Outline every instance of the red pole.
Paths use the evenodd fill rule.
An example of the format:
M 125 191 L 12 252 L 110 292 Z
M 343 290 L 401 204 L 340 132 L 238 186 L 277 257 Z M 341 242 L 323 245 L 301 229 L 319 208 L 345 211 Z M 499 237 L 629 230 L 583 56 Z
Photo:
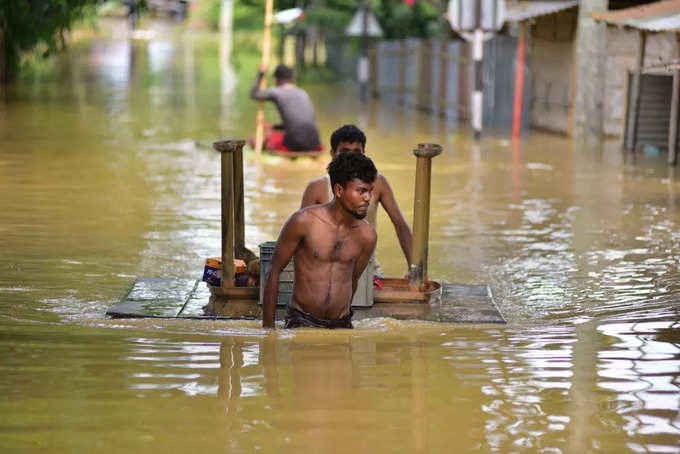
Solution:
M 525 53 L 526 42 L 525 37 L 525 26 L 524 22 L 519 22 L 519 36 L 517 52 L 516 65 L 514 106 L 513 115 L 513 132 L 512 134 L 513 140 L 518 140 L 520 135 L 522 112 L 523 87 L 524 81 Z

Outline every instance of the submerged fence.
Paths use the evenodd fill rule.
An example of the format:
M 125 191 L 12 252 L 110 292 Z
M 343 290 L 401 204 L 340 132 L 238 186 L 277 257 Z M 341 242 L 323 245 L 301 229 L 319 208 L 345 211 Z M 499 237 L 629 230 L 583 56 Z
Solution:
M 470 97 L 473 81 L 471 50 L 470 44 L 464 41 L 425 40 L 410 38 L 402 40 L 383 40 L 375 42 L 370 50 L 371 66 L 371 91 L 374 97 L 408 107 L 429 112 L 434 115 L 455 120 L 470 118 Z M 485 43 L 483 73 L 484 96 L 483 121 L 485 129 L 508 130 L 512 127 L 517 39 L 507 35 L 497 35 Z M 329 52 L 329 63 L 349 76 L 353 76 L 356 60 L 336 46 L 345 46 L 338 40 Z M 523 130 L 529 126 L 531 99 L 531 76 L 529 68 L 525 66 L 525 74 L 522 125 Z

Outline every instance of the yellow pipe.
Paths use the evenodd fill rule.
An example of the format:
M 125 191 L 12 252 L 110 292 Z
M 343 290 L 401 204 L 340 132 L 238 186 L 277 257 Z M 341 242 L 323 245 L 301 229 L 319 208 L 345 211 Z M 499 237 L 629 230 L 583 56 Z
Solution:
M 418 144 L 418 148 L 412 151 L 417 158 L 416 167 L 416 175 L 414 201 L 413 240 L 412 254 L 410 268 L 410 281 L 409 286 L 412 291 L 424 291 L 427 278 L 427 267 L 429 232 L 430 197 L 431 187 L 431 159 L 442 152 L 442 148 L 439 144 L 428 143 Z

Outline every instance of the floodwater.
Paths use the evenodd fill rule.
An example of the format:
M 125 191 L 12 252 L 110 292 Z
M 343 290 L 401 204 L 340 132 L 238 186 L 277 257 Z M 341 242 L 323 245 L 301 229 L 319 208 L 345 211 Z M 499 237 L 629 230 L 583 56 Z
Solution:
M 325 139 L 341 123 L 357 123 L 368 132 L 368 152 L 391 183 L 407 219 L 412 219 L 414 159 L 411 150 L 420 142 L 439 142 L 446 151 L 434 160 L 429 268 L 431 277 L 440 281 L 491 284 L 508 325 L 451 325 L 378 319 L 358 322 L 354 331 L 267 332 L 251 321 L 109 320 L 103 313 L 126 294 L 136 277 L 199 277 L 206 257 L 220 255 L 219 162 L 209 143 L 220 137 L 246 137 L 253 129 L 255 106 L 246 96 L 255 68 L 241 66 L 220 76 L 219 45 L 212 39 L 167 35 L 135 40 L 106 34 L 74 42 L 69 53 L 43 66 L 8 89 L 0 105 L 0 452 L 17 452 L 465 452 L 680 452 L 680 177 L 664 165 L 664 155 L 623 155 L 615 143 L 594 148 L 534 131 L 516 147 L 502 138 L 487 137 L 477 147 L 468 140 L 468 130 L 386 102 L 360 106 L 354 87 L 309 84 Z M 251 248 L 276 237 L 281 224 L 297 206 L 306 181 L 323 173 L 326 160 L 291 162 L 248 156 L 246 164 L 246 241 Z M 388 218 L 380 215 L 378 255 L 387 276 L 400 276 L 407 268 Z

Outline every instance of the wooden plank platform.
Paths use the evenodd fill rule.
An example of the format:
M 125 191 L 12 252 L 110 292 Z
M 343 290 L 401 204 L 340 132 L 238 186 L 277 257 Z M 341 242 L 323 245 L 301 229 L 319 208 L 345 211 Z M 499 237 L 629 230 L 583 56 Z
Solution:
M 108 310 L 106 314 L 115 318 L 137 318 L 141 317 L 164 318 L 221 319 L 261 319 L 261 306 L 257 300 L 247 299 L 227 301 L 223 298 L 211 296 L 206 284 L 197 280 L 181 279 L 139 278 L 125 299 Z M 419 320 L 450 323 L 507 323 L 494 301 L 490 288 L 486 285 L 478 285 L 443 283 L 441 297 L 429 303 L 418 302 L 376 303 L 371 307 L 354 307 L 354 320 L 384 317 L 408 320 Z M 276 320 L 282 320 L 285 314 L 285 308 L 277 307 Z

